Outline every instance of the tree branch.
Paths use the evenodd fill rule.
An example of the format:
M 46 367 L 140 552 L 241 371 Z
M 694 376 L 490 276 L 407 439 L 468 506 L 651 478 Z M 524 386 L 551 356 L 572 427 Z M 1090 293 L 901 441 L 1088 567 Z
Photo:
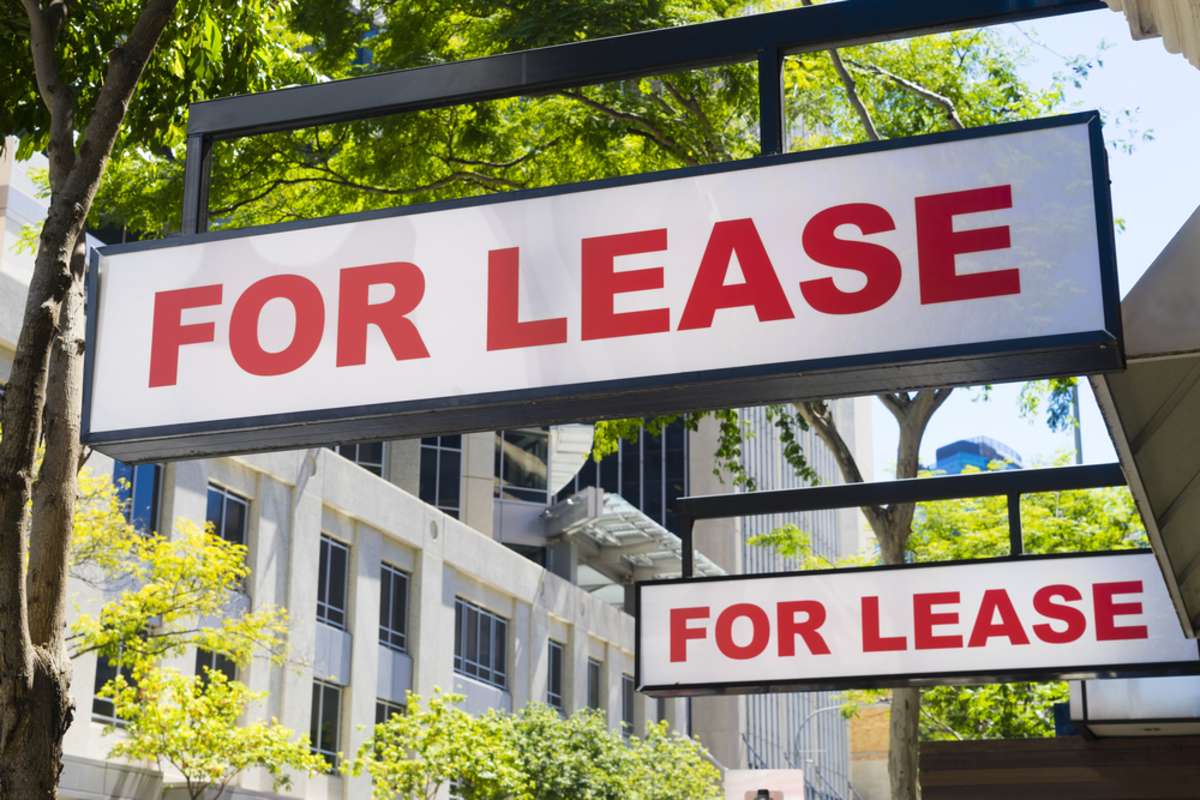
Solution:
M 859 94 L 853 77 L 846 68 L 836 48 L 829 48 L 827 52 L 838 75 L 847 93 L 849 100 L 864 128 L 868 139 L 872 141 L 880 141 L 881 137 L 868 111 Z M 813 6 L 812 0 L 803 0 L 803 6 Z
M 833 418 L 832 410 L 827 403 L 816 401 L 807 401 L 796 404 L 797 411 L 809 426 L 827 446 L 833 454 L 845 481 L 849 483 L 863 483 L 862 473 L 852 452 L 839 431 Z M 867 505 L 861 509 L 876 535 L 881 538 L 886 535 L 888 517 L 886 509 L 877 505 Z
M 596 101 L 577 91 L 563 91 L 563 96 L 576 100 L 593 109 L 601 112 L 615 119 L 631 124 L 636 128 L 633 132 L 638 133 L 652 140 L 667 152 L 672 154 L 688 165 L 693 166 L 699 165 L 698 160 L 687 154 L 679 144 L 675 142 L 653 123 L 641 116 L 627 112 L 623 112 Z
M 44 10 L 37 0 L 22 0 L 30 26 L 30 47 L 34 65 L 35 78 L 39 93 L 50 117 L 50 127 L 48 153 L 51 192 L 60 190 L 74 163 L 74 92 L 63 82 L 55 48 L 66 12 L 65 4 L 56 1 Z
M 954 102 L 947 97 L 876 65 L 863 63 L 852 59 L 847 59 L 848 63 L 859 69 L 877 74 L 886 78 L 900 86 L 942 107 L 946 114 L 953 129 L 961 130 L 966 128 L 958 115 Z

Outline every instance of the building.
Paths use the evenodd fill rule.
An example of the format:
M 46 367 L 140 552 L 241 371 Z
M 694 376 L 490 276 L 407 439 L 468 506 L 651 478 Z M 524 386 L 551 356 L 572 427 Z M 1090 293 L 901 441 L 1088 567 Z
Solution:
M 962 439 L 937 448 L 934 470 L 948 474 L 959 474 L 969 467 L 985 472 L 993 462 L 1002 462 L 1004 469 L 1020 469 L 1022 464 L 1020 455 L 1014 450 L 1001 442 L 986 436 L 978 436 L 968 439 Z
M 312 737 L 315 749 L 330 756 L 352 752 L 367 738 L 369 726 L 396 708 L 409 689 L 426 695 L 439 688 L 464 694 L 466 710 L 515 709 L 531 701 L 546 702 L 568 713 L 584 707 L 603 709 L 611 726 L 640 731 L 658 719 L 698 736 L 726 767 L 804 767 L 812 798 L 849 798 L 847 728 L 825 694 L 654 700 L 634 692 L 634 632 L 630 589 L 635 580 L 679 575 L 681 554 L 671 504 L 683 494 L 731 491 L 713 475 L 714 423 L 692 431 L 677 423 L 656 437 L 645 434 L 599 464 L 590 461 L 591 426 L 577 425 L 427 437 L 419 440 L 345 444 L 307 450 L 135 466 L 92 454 L 88 468 L 128 480 L 130 519 L 148 529 L 169 530 L 177 518 L 211 521 L 221 535 L 247 545 L 253 574 L 242 601 L 249 607 L 272 603 L 290 610 L 289 661 L 283 668 L 259 658 L 236 677 L 269 696 L 260 712 Z M 176 776 L 106 758 L 112 741 L 101 732 L 113 719 L 112 705 L 94 694 L 115 672 L 105 660 L 88 655 L 75 661 L 72 688 L 77 716 L 66 737 L 63 797 L 174 798 Z M 697 527 L 698 574 L 781 568 L 782 562 L 745 542 L 749 535 L 788 520 L 812 530 L 819 551 L 830 558 L 859 549 L 857 515 L 831 512 L 792 519 L 731 520 Z M 22 228 L 45 213 L 23 164 L 13 163 L 11 146 L 0 163 L 0 209 L 6 213 L 0 255 L 0 386 L 9 372 L 33 257 L 12 247 Z M 253 772 L 241 777 L 232 797 L 350 798 L 368 795 L 367 780 L 324 775 L 298 780 L 284 795 L 272 794 L 269 778 Z M 764 489 L 795 485 L 762 410 L 742 412 L 755 436 L 749 439 L 743 461 Z M 81 611 L 95 611 L 106 599 L 105 589 L 72 581 L 70 603 Z M 185 673 L 204 665 L 234 670 L 212 654 L 192 651 L 171 663 Z M 839 481 L 832 459 L 811 437 L 805 442 L 824 481 Z M 841 401 L 837 407 L 853 439 L 855 402 Z

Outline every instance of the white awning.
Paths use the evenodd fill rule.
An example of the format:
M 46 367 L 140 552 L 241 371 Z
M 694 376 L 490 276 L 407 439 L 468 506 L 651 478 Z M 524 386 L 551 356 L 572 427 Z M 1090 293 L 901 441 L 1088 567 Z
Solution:
M 547 535 L 573 538 L 579 546 L 579 559 L 590 581 L 602 575 L 612 583 L 680 577 L 682 544 L 679 537 L 642 512 L 619 495 L 605 492 L 597 487 L 588 487 L 571 497 L 552 506 L 546 513 Z M 724 575 L 725 571 L 701 553 L 696 551 L 694 565 L 695 576 Z M 602 588 L 598 581 L 591 589 Z
M 1195 66 L 1200 67 L 1200 0 L 1105 0 L 1113 11 L 1124 12 L 1134 39 L 1139 40 L 1161 36 L 1168 52 L 1182 54 Z
M 1196 210 L 1122 302 L 1122 315 L 1128 367 L 1125 371 L 1091 378 L 1091 382 L 1132 491 L 1187 635 L 1195 638 L 1200 630 L 1200 209 Z

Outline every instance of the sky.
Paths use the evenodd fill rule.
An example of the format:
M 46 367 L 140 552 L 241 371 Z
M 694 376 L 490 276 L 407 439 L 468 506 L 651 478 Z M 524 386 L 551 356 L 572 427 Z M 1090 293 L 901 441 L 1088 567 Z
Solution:
M 1121 293 L 1123 297 L 1200 203 L 1200 72 L 1179 55 L 1167 53 L 1160 38 L 1133 42 L 1124 15 L 1103 10 L 998 27 L 1005 35 L 1028 51 L 1028 61 L 1020 73 L 1034 87 L 1048 87 L 1056 73 L 1067 71 L 1065 58 L 1083 54 L 1101 59 L 1079 89 L 1069 88 L 1064 111 L 1099 109 L 1113 121 L 1128 110 L 1133 112 L 1132 124 L 1118 126 L 1124 138 L 1131 128 L 1139 134 L 1132 153 L 1109 150 L 1114 215 L 1125 220 L 1125 229 L 1115 236 Z M 1018 450 L 1026 465 L 1051 462 L 1060 453 L 1073 454 L 1073 432 L 1051 434 L 1042 419 L 1031 423 L 1018 414 L 1019 384 L 996 385 L 985 402 L 974 388 L 958 390 L 931 421 L 921 449 L 922 464 L 933 464 L 935 448 L 961 438 L 987 434 Z M 1081 385 L 1081 425 L 1084 463 L 1103 463 L 1117 459 L 1089 386 Z M 874 479 L 892 478 L 897 440 L 895 422 L 878 402 L 872 404 Z M 1140 134 L 1149 131 L 1153 138 L 1142 142 Z M 1111 136 L 1111 126 L 1106 126 L 1106 139 Z

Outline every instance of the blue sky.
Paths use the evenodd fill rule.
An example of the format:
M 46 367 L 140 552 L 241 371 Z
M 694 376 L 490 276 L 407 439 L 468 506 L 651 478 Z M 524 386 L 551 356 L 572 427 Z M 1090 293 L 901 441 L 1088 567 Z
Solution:
M 1134 111 L 1133 130 L 1152 132 L 1152 141 L 1139 141 L 1131 154 L 1109 151 L 1114 213 L 1127 224 L 1116 238 L 1121 294 L 1125 295 L 1200 202 L 1200 72 L 1181 56 L 1167 53 L 1160 38 L 1133 42 L 1124 15 L 1104 10 L 1000 27 L 1015 45 L 1027 48 L 1029 60 L 1022 73 L 1033 86 L 1048 86 L 1056 72 L 1065 72 L 1064 58 L 1080 54 L 1096 55 L 1102 41 L 1108 47 L 1098 54 L 1104 65 L 1093 70 L 1080 89 L 1069 89 L 1066 110 L 1101 109 L 1113 118 L 1126 110 Z M 1072 433 L 1052 434 L 1042 422 L 1028 423 L 1016 412 L 1020 384 L 995 386 L 988 401 L 979 401 L 976 389 L 958 390 L 932 420 L 922 448 L 922 463 L 932 463 L 935 448 L 955 439 L 984 434 L 1002 440 L 1021 453 L 1027 464 L 1050 461 L 1057 453 L 1073 449 Z M 1080 395 L 1084 462 L 1097 463 L 1117 459 L 1089 387 Z M 896 434 L 894 421 L 882 406 L 874 402 L 873 426 L 875 479 L 891 478 L 894 473 Z

